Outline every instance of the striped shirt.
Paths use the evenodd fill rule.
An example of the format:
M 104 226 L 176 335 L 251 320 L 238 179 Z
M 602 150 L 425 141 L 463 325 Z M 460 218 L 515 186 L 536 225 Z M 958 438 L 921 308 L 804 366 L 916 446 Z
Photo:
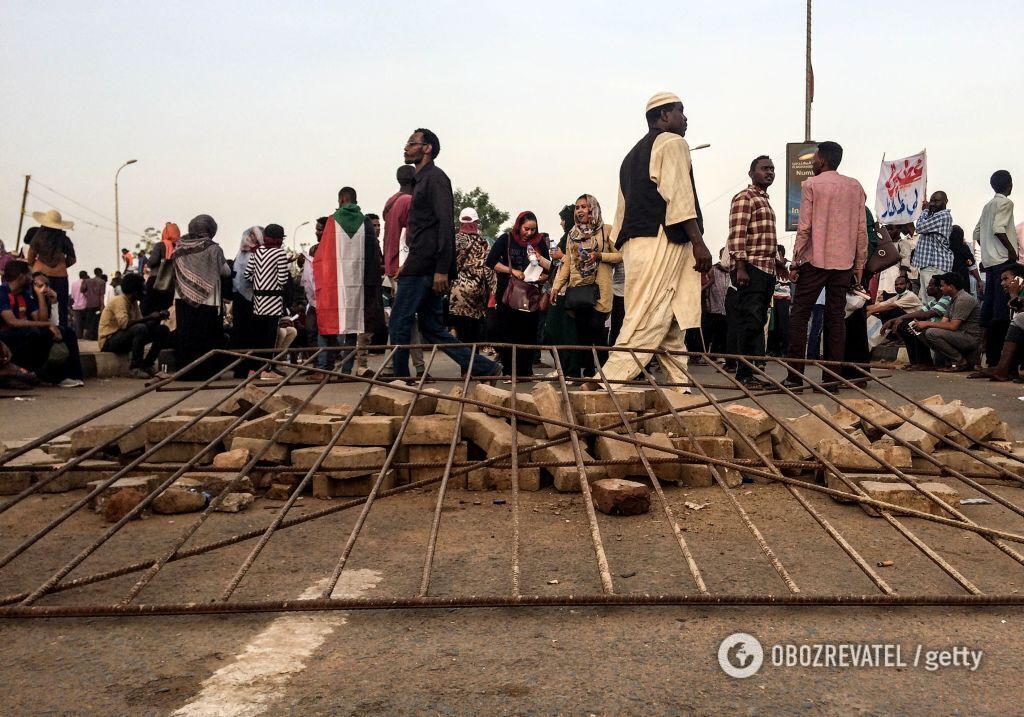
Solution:
M 245 269 L 245 276 L 253 285 L 253 314 L 259 316 L 284 316 L 284 290 L 289 278 L 288 261 L 284 250 L 279 247 L 259 246 L 252 254 Z
M 950 306 L 952 301 L 949 296 L 944 295 L 937 299 L 930 299 L 923 309 L 926 311 L 936 311 L 938 315 L 928 320 L 934 322 L 938 322 L 949 315 Z
M 951 214 L 947 208 L 933 214 L 926 208 L 916 223 L 916 228 L 919 238 L 911 260 L 911 266 L 918 268 L 934 267 L 945 273 L 952 271 L 954 258 L 949 243 L 949 237 L 953 226 Z
M 732 260 L 744 260 L 749 264 L 773 276 L 775 275 L 775 262 L 777 255 L 776 218 L 766 191 L 751 185 L 733 197 L 730 211 L 727 247 Z

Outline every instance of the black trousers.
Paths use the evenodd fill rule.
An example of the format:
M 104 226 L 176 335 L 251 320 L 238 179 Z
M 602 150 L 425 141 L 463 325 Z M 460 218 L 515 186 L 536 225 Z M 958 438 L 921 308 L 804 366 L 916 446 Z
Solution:
M 512 309 L 503 303 L 497 305 L 495 328 L 491 338 L 498 342 L 522 344 L 535 344 L 539 317 L 539 312 L 523 312 Z M 535 350 L 516 348 L 516 363 L 513 367 L 512 350 L 509 346 L 496 349 L 504 368 L 505 375 L 512 375 L 513 371 L 517 377 L 532 377 Z
M 911 364 L 924 365 L 933 365 L 930 349 L 915 335 L 910 331 L 909 322 L 902 322 L 896 331 L 903 341 Z
M 739 353 L 739 336 L 740 322 L 737 302 L 738 292 L 734 287 L 727 290 L 725 302 L 727 327 L 726 338 L 726 352 L 730 354 L 735 354 Z M 735 365 L 735 360 L 728 360 L 726 364 Z
M 774 356 L 784 356 L 788 350 L 789 330 L 791 299 L 775 297 L 773 313 L 774 313 L 774 324 L 769 334 L 767 352 Z
M 448 321 L 450 326 L 455 332 L 456 336 L 460 342 L 471 343 L 476 343 L 482 341 L 484 337 L 484 328 L 485 318 L 478 319 L 454 314 L 449 314 Z
M 193 306 L 179 298 L 175 303 L 176 328 L 175 335 L 175 365 L 179 370 L 207 353 L 224 345 L 224 326 L 218 307 L 205 305 Z M 219 373 L 227 363 L 223 357 L 211 357 L 182 376 L 181 380 L 205 380 Z
M 577 340 L 580 345 L 591 345 L 597 347 L 606 347 L 608 342 L 605 324 L 610 314 L 597 311 L 595 307 L 576 309 L 572 312 L 575 316 L 577 332 Z M 578 351 L 578 361 L 582 375 L 588 377 L 594 375 L 596 368 L 592 351 Z M 602 353 L 606 356 L 608 352 L 599 352 L 599 360 Z
M 750 283 L 745 287 L 738 287 L 735 305 L 737 328 L 737 345 L 738 353 L 754 356 L 765 356 L 765 327 L 768 316 L 768 311 L 775 285 L 775 276 L 748 264 L 747 269 Z M 753 371 L 749 366 L 741 362 L 738 367 L 736 375 L 737 379 L 742 380 L 752 377 Z M 732 271 L 732 281 L 736 284 L 736 272 Z
M 105 339 L 103 351 L 117 354 L 130 353 L 130 368 L 142 368 L 152 366 L 158 358 L 161 351 L 169 344 L 170 336 L 170 330 L 165 325 L 154 323 L 141 323 L 118 331 Z M 145 351 L 147 344 L 151 345 L 149 351 Z
M 728 323 L 726 315 L 705 312 L 702 316 L 702 329 L 706 350 L 711 353 L 723 353 L 727 352 L 727 339 Z
M 845 353 L 846 331 L 845 311 L 847 293 L 851 285 L 852 269 L 840 270 L 826 270 L 805 263 L 800 269 L 790 313 L 790 330 L 788 358 L 806 358 L 808 325 L 812 310 L 823 287 L 826 293 L 824 322 L 825 338 L 825 361 L 842 361 Z M 803 364 L 791 367 L 794 372 L 803 373 Z
M 614 346 L 616 342 L 624 320 L 625 310 L 624 297 L 617 296 L 613 296 L 613 302 L 610 320 L 609 346 Z

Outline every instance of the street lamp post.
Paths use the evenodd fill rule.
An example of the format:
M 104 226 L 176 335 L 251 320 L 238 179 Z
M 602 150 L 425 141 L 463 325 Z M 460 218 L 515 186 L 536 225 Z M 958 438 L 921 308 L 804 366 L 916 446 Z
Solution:
M 297 252 L 297 233 L 300 228 L 311 223 L 307 220 L 297 225 L 293 231 L 292 238 L 293 252 Z
M 131 159 L 120 166 L 115 174 L 114 190 L 115 198 L 115 226 L 116 254 L 114 267 L 115 271 L 120 267 L 121 255 L 121 250 L 119 228 L 119 210 L 118 187 L 118 178 L 120 171 L 129 165 L 136 163 L 138 159 Z

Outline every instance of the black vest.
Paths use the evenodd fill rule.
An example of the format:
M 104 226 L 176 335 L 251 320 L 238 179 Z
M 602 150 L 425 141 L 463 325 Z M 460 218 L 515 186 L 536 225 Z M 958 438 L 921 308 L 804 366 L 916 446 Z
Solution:
M 628 153 L 621 164 L 619 182 L 625 205 L 625 209 L 615 248 L 621 248 L 624 243 L 633 237 L 657 236 L 659 228 L 664 226 L 667 204 L 659 192 L 656 184 L 650 177 L 650 162 L 653 145 L 662 130 L 652 129 Z M 682 244 L 690 241 L 681 223 L 664 227 L 669 242 Z M 698 226 L 703 234 L 702 214 L 696 192 L 691 165 L 690 179 L 694 195 Z

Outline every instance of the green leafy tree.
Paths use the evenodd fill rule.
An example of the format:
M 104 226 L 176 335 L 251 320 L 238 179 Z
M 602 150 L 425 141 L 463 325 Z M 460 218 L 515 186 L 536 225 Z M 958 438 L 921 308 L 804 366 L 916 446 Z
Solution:
M 156 242 L 160 240 L 162 234 L 154 227 L 147 227 L 144 231 L 141 239 L 135 246 L 136 254 L 140 251 L 144 251 L 148 254 L 150 250 Z
M 458 215 L 464 207 L 471 206 L 475 208 L 479 216 L 481 234 L 491 237 L 496 237 L 501 231 L 501 226 L 510 217 L 509 213 L 501 210 L 492 203 L 488 193 L 478 186 L 469 192 L 465 192 L 461 189 L 455 189 L 454 197 L 456 216 L 456 228 L 458 228 Z

